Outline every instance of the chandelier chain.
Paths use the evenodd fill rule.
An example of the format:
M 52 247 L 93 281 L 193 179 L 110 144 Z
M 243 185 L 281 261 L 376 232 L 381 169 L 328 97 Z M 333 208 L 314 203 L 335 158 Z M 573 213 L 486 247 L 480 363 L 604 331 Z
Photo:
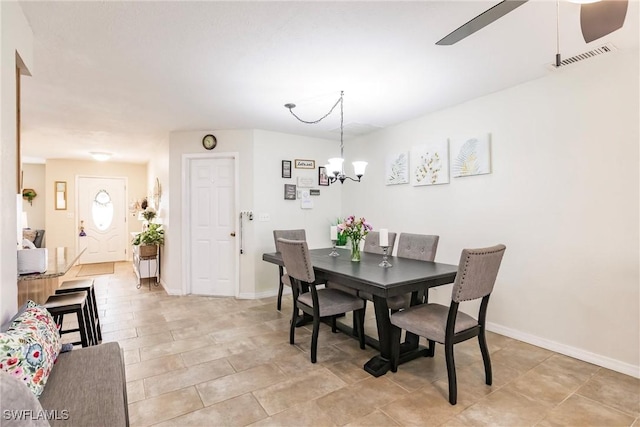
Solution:
M 303 123 L 308 124 L 316 124 L 320 122 L 330 115 L 340 103 L 341 107 L 341 111 L 342 110 L 342 106 L 343 98 L 344 91 L 341 91 L 341 93 L 340 97 L 327 113 L 325 115 L 318 119 L 313 121 L 307 121 L 301 118 L 293 112 L 292 108 L 294 108 L 287 105 L 286 105 L 292 115 L 298 120 Z

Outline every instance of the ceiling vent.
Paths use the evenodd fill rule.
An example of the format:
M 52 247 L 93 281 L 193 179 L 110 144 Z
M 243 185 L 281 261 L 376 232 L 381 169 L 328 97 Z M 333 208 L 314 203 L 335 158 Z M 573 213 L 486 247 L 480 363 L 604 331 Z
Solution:
M 617 49 L 610 43 L 606 44 L 586 52 L 578 54 L 568 58 L 561 60 L 560 66 L 558 67 L 554 64 L 550 64 L 551 69 L 556 69 L 577 63 L 590 58 L 613 52 Z

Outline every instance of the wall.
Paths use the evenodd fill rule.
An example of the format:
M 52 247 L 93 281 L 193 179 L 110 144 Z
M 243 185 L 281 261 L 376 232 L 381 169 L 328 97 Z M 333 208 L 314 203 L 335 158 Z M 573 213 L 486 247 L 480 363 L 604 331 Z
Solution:
M 317 186 L 318 167 L 327 163 L 328 158 L 339 155 L 339 142 L 335 141 L 264 131 L 254 131 L 254 157 L 261 160 L 255 164 L 254 187 L 254 219 L 246 228 L 253 231 L 255 242 L 247 256 L 252 256 L 255 267 L 255 292 L 257 297 L 264 297 L 277 294 L 278 271 L 276 266 L 262 261 L 262 253 L 275 251 L 273 236 L 273 229 L 293 229 L 302 228 L 306 230 L 308 244 L 311 248 L 331 246 L 329 231 L 330 225 L 335 223 L 337 217 L 343 214 L 341 207 L 341 193 L 343 185 L 339 183 L 328 186 Z M 313 196 L 314 209 L 300 209 L 300 200 L 284 200 L 284 184 L 296 184 L 297 176 L 311 176 L 316 184 L 311 188 L 320 189 L 320 196 Z M 292 165 L 292 179 L 281 178 L 281 160 L 306 159 L 315 160 L 316 166 L 314 170 L 296 169 Z M 270 221 L 260 221 L 261 214 L 269 214 Z M 348 181 L 344 186 L 353 185 Z
M 53 191 L 53 187 L 49 189 L 46 185 L 45 176 L 45 164 L 23 164 L 23 188 L 27 188 L 34 189 L 38 196 L 32 200 L 32 204 L 29 204 L 28 200 L 23 200 L 22 205 L 22 211 L 27 214 L 28 224 L 31 229 L 45 229 L 45 214 L 47 197 Z M 45 235 L 45 241 L 47 236 Z
M 147 166 L 143 164 L 121 163 L 108 161 L 102 162 L 91 160 L 61 160 L 53 159 L 46 162 L 46 188 L 53 189 L 55 181 L 67 181 L 67 210 L 55 210 L 53 197 L 47 197 L 46 213 L 47 217 L 46 224 L 46 246 L 50 248 L 63 246 L 72 248 L 76 248 L 79 223 L 80 219 L 76 217 L 76 176 L 111 177 L 124 177 L 128 178 L 127 201 L 141 199 L 147 195 Z M 141 231 L 142 222 L 127 212 L 128 226 L 128 232 Z
M 160 181 L 161 194 L 159 206 L 156 208 L 157 212 L 157 216 L 154 220 L 154 222 L 163 224 L 165 230 L 170 227 L 170 213 L 169 204 L 171 193 L 169 183 L 169 138 L 167 134 L 166 140 L 158 141 L 154 148 L 152 156 L 147 166 L 147 195 L 151 201 L 156 178 Z M 160 280 L 164 287 L 168 287 L 164 275 L 168 266 L 169 259 L 165 256 L 165 247 L 161 248 L 161 264 L 160 269 L 161 275 Z
M 550 73 L 547 77 L 418 118 L 347 144 L 345 157 L 356 151 L 369 153 L 370 168 L 361 185 L 345 186 L 342 201 L 346 211 L 369 217 L 376 228 L 385 227 L 394 230 L 441 235 L 436 261 L 457 264 L 461 249 L 503 243 L 508 247 L 488 311 L 490 329 L 635 376 L 640 376 L 639 237 L 639 78 L 638 54 L 619 51 Z M 418 145 L 433 137 L 491 132 L 493 174 L 451 179 L 451 184 L 416 188 L 409 185 L 384 186 L 382 161 L 388 153 Z M 449 287 L 432 292 L 435 301 L 450 301 Z
M 0 168 L 0 234 L 4 236 L 17 236 L 18 221 L 17 217 L 16 164 L 16 54 L 19 54 L 23 64 L 22 74 L 30 75 L 34 72 L 33 61 L 33 33 L 17 2 L 4 2 L 0 3 L 0 27 L 1 31 L 0 50 Z M 0 323 L 8 320 L 17 310 L 17 260 L 16 251 L 17 243 L 14 238 L 0 239 Z
M 202 136 L 212 132 L 217 138 L 217 147 L 210 153 L 233 152 L 239 153 L 239 181 L 240 196 L 239 205 L 241 210 L 251 210 L 253 195 L 253 132 L 248 130 L 220 130 L 206 131 L 172 132 L 169 138 L 169 184 L 167 188 L 171 188 L 171 195 L 168 200 L 170 221 L 165 231 L 165 243 L 163 256 L 167 261 L 164 277 L 165 288 L 169 294 L 183 294 L 185 285 L 183 281 L 183 271 L 182 240 L 183 236 L 182 223 L 182 210 L 183 202 L 182 198 L 183 172 L 182 168 L 183 154 L 203 154 L 208 152 L 202 147 Z M 253 265 L 240 258 L 240 277 L 241 293 L 253 291 Z

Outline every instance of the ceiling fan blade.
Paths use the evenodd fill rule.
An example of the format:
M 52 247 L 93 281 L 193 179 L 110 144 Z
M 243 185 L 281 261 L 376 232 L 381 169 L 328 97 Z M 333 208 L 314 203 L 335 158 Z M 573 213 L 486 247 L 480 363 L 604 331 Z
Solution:
M 529 0 L 504 0 L 501 2 L 472 19 L 449 34 L 437 42 L 436 45 L 452 45 L 490 24 L 528 1 Z
M 582 4 L 580 12 L 580 20 L 582 32 L 585 42 L 591 42 L 621 28 L 625 20 L 628 4 L 628 0 L 604 0 L 598 3 Z

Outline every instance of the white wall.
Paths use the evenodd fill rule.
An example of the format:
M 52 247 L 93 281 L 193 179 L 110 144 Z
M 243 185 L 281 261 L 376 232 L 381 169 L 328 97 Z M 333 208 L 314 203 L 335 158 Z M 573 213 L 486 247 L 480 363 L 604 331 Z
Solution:
M 201 154 L 208 152 L 202 147 L 202 137 L 210 132 L 216 136 L 218 144 L 212 153 L 231 152 L 239 153 L 240 164 L 239 169 L 240 180 L 238 184 L 240 189 L 240 196 L 239 205 L 241 210 L 251 210 L 253 194 L 253 132 L 248 130 L 218 130 L 210 131 L 171 132 L 169 139 L 169 186 L 171 190 L 171 195 L 168 201 L 170 221 L 165 228 L 165 243 L 163 251 L 163 256 L 167 263 L 163 272 L 165 288 L 169 294 L 183 294 L 183 271 L 182 240 L 183 236 L 182 223 L 182 192 L 183 172 L 182 167 L 183 155 L 196 153 Z M 240 262 L 240 293 L 252 292 L 253 286 L 253 265 L 246 262 L 243 256 Z
M 342 201 L 346 211 L 369 218 L 376 228 L 385 227 L 395 231 L 439 234 L 440 240 L 436 261 L 457 263 L 461 249 L 504 243 L 507 249 L 487 316 L 493 330 L 636 376 L 640 376 L 639 209 L 639 77 L 638 53 L 619 52 L 549 73 L 547 77 L 437 112 L 345 144 L 346 158 L 356 151 L 369 154 L 370 167 L 361 185 L 345 185 Z M 384 186 L 382 160 L 389 153 L 421 144 L 433 137 L 465 135 L 491 132 L 493 174 L 451 179 L 451 184 L 416 188 L 409 185 Z M 450 286 L 433 292 L 435 301 L 450 301 Z
M 34 70 L 33 65 L 33 33 L 17 2 L 4 2 L 0 3 L 1 50 L 0 55 L 0 135 L 1 139 L 0 150 L 0 204 L 1 208 L 0 223 L 0 234 L 4 236 L 16 236 L 17 225 L 16 156 L 16 53 L 20 55 L 21 60 L 26 68 L 22 74 L 32 74 Z M 17 257 L 16 252 L 17 242 L 12 238 L 0 239 L 0 323 L 8 320 L 17 310 Z
M 254 167 L 254 221 L 248 226 L 255 236 L 255 243 L 246 257 L 252 257 L 255 267 L 255 293 L 259 296 L 275 295 L 277 288 L 277 267 L 262 261 L 262 253 L 275 251 L 273 236 L 273 229 L 291 229 L 302 228 L 306 230 L 308 244 L 311 248 L 330 246 L 329 226 L 335 223 L 337 216 L 342 215 L 341 204 L 341 183 L 328 186 L 317 186 L 318 167 L 327 163 L 327 159 L 339 155 L 339 142 L 335 141 L 264 131 L 255 131 L 254 144 L 254 154 L 256 161 Z M 314 179 L 314 189 L 320 189 L 320 195 L 312 197 L 314 209 L 300 209 L 300 200 L 284 200 L 284 184 L 296 184 L 298 176 L 310 177 Z M 311 170 L 293 168 L 294 159 L 304 159 L 315 160 L 315 169 Z M 281 178 L 281 160 L 292 160 L 292 179 Z M 265 222 L 259 221 L 260 214 L 269 214 L 270 220 Z
M 147 166 L 147 193 L 150 201 L 153 194 L 153 189 L 157 178 L 159 180 L 161 189 L 161 196 L 159 205 L 157 208 L 157 216 L 154 222 L 161 223 L 165 229 L 170 227 L 170 214 L 169 203 L 171 195 L 171 189 L 169 183 L 169 139 L 168 134 L 166 139 L 156 143 L 152 156 Z M 161 248 L 161 264 L 160 268 L 161 274 L 161 282 L 166 289 L 167 285 L 164 275 L 169 261 L 165 255 L 164 248 Z
M 46 209 L 47 194 L 54 190 L 46 185 L 45 176 L 45 164 L 23 164 L 23 188 L 28 188 L 33 189 L 37 192 L 37 197 L 33 199 L 30 205 L 27 199 L 22 201 L 22 210 L 27 214 L 28 224 L 31 229 L 45 229 L 46 217 L 45 213 Z M 45 241 L 47 236 L 45 235 Z

